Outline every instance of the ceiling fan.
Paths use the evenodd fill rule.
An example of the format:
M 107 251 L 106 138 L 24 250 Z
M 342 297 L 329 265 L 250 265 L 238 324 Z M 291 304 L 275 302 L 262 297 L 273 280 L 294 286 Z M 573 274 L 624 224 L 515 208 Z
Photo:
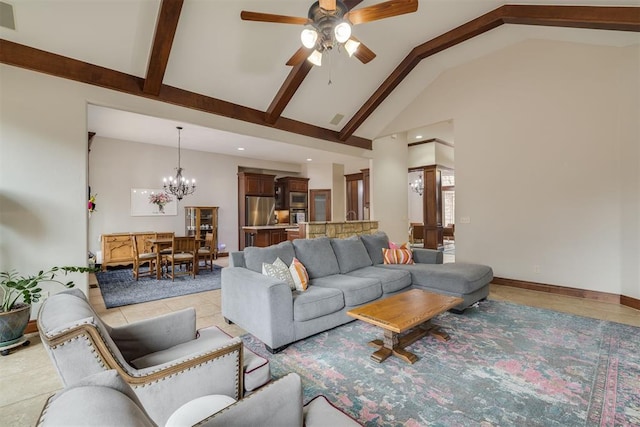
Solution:
M 350 10 L 342 0 L 319 0 L 312 4 L 306 18 L 247 11 L 241 11 L 241 20 L 302 25 L 306 26 L 301 35 L 302 47 L 288 60 L 287 65 L 294 66 L 300 64 L 306 59 L 315 65 L 320 66 L 323 52 L 342 47 L 350 56 L 354 56 L 365 64 L 375 58 L 376 54 L 357 39 L 351 35 L 351 26 L 381 19 L 414 12 L 418 10 L 418 0 L 393 0 L 354 10 Z

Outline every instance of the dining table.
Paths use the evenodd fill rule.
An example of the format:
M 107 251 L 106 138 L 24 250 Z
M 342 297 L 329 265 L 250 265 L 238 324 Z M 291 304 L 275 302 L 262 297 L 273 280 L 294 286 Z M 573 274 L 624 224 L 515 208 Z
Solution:
M 173 238 L 153 238 L 147 240 L 152 246 L 154 251 L 156 252 L 156 277 L 159 281 L 162 277 L 162 270 L 161 266 L 162 256 L 161 251 L 164 249 L 171 248 L 173 244 Z M 196 252 L 194 255 L 194 274 L 197 275 L 199 270 L 199 263 L 197 251 L 197 247 L 198 247 L 201 239 L 195 237 L 196 243 Z

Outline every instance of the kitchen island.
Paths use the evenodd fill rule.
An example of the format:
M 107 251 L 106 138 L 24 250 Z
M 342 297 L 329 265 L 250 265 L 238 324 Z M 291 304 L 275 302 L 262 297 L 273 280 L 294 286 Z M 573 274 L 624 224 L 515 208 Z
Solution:
M 279 243 L 283 241 L 287 240 L 287 229 L 296 228 L 296 224 L 276 224 L 272 225 L 250 226 L 241 226 L 242 230 L 245 236 L 245 246 L 250 246 L 265 247 Z
M 362 220 L 356 220 L 352 221 L 332 222 L 301 222 L 297 224 L 279 224 L 259 226 L 243 226 L 242 229 L 245 235 L 246 246 L 251 246 L 264 247 L 279 243 L 286 240 L 292 240 L 298 238 L 303 238 L 310 239 L 325 236 L 332 238 L 345 238 L 365 234 L 375 234 L 378 230 L 378 221 Z

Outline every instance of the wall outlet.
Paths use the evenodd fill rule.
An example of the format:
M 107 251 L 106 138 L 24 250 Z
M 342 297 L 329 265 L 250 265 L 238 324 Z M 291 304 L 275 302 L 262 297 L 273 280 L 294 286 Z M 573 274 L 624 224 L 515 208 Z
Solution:
M 533 268 L 533 272 L 535 273 L 539 273 L 541 272 L 540 267 L 539 265 L 534 265 Z
M 461 217 L 460 219 L 460 223 L 467 224 L 471 223 L 470 222 L 470 217 L 466 216 L 465 217 Z

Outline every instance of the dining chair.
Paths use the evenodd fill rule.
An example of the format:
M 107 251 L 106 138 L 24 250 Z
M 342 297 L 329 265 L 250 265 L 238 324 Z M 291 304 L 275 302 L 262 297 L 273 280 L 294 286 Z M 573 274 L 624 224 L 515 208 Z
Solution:
M 420 243 L 424 243 L 424 224 L 420 223 L 410 223 L 409 236 L 409 243 L 412 244 Z
M 170 263 L 170 275 L 173 282 L 176 277 L 182 275 L 190 275 L 195 279 L 195 271 L 197 259 L 196 250 L 196 241 L 194 236 L 188 237 L 179 237 L 173 236 L 172 251 L 169 255 L 166 255 L 167 263 L 168 268 Z M 176 266 L 180 267 L 185 265 L 185 270 L 176 272 Z
M 198 249 L 197 254 L 198 260 L 198 264 L 202 258 L 204 261 L 204 268 L 210 267 L 208 268 L 213 272 L 213 261 L 216 257 L 217 253 L 213 236 L 213 233 L 206 232 L 205 238 L 204 245 Z
M 131 234 L 131 242 L 133 262 L 133 275 L 136 281 L 138 281 L 139 277 L 156 275 L 156 269 L 159 267 L 156 265 L 157 253 L 153 252 L 140 252 L 139 244 L 136 234 Z M 149 264 L 149 271 L 141 271 L 140 267 L 145 264 Z
M 158 267 L 162 269 L 162 273 L 163 275 L 166 268 L 167 261 L 165 256 L 171 254 L 172 250 L 170 245 L 162 245 L 156 244 L 156 252 L 159 251 L 160 266 Z M 162 239 L 170 239 L 172 240 L 175 234 L 174 232 L 156 232 L 154 236 L 155 240 Z

